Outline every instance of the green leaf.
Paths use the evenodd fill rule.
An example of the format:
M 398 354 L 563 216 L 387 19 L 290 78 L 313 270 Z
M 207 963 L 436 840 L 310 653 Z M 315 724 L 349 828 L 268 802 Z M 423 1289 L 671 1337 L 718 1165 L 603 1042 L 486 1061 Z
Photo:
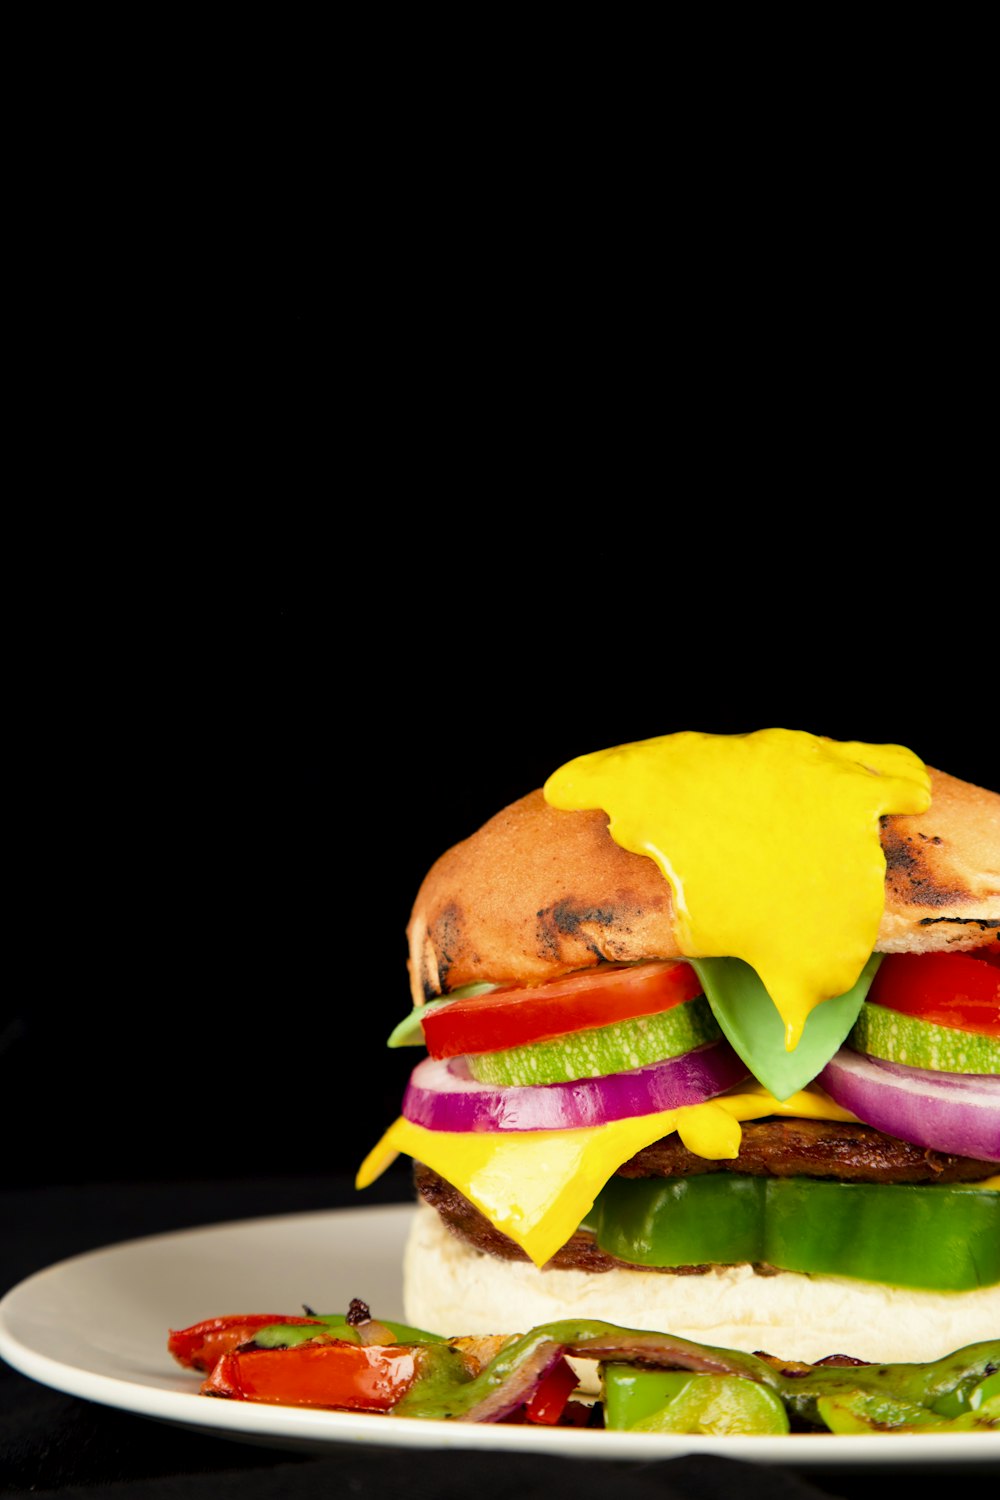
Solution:
M 736 958 L 693 958 L 688 960 L 699 975 L 708 1001 L 725 1036 L 756 1078 L 778 1099 L 783 1101 L 813 1080 L 843 1043 L 854 1024 L 882 959 L 880 954 L 872 954 L 854 986 L 843 994 L 823 1001 L 809 1013 L 798 1045 L 791 1051 L 786 1051 L 784 1026 L 779 1013 L 756 971 L 744 961 Z
M 387 1048 L 397 1048 L 405 1046 L 424 1046 L 422 1019 L 429 1011 L 450 1003 L 451 996 L 442 999 L 429 1002 L 413 1009 L 403 1020 L 399 1022 L 390 1034 L 386 1042 Z
M 393 1030 L 388 1037 L 386 1045 L 390 1048 L 424 1045 L 424 1037 L 422 1023 L 423 1018 L 431 1011 L 450 1004 L 456 1000 L 470 997 L 499 988 L 492 983 L 476 983 L 461 987 L 447 995 L 427 1002 L 414 1008 Z

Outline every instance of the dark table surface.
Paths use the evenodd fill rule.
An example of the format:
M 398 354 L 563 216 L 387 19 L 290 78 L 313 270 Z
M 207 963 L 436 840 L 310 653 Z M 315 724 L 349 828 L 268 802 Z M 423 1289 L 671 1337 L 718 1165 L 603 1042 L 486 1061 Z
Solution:
M 615 1493 L 616 1500 L 710 1500 L 737 1495 L 747 1500 L 820 1500 L 831 1495 L 863 1500 L 883 1492 L 892 1468 L 791 1469 L 697 1454 L 659 1461 L 588 1464 L 556 1456 L 430 1451 L 344 1445 L 318 1457 L 253 1445 L 170 1426 L 64 1394 L 32 1381 L 0 1360 L 0 1494 L 39 1493 L 58 1497 L 135 1496 L 148 1500 L 185 1496 L 298 1497 L 407 1495 L 408 1500 L 434 1500 L 473 1495 L 482 1500 L 570 1495 L 579 1500 Z M 77 1253 L 140 1236 L 225 1221 L 358 1204 L 350 1182 L 336 1176 L 145 1183 L 117 1182 L 22 1188 L 0 1192 L 0 1294 L 37 1270 Z M 366 1194 L 366 1203 L 407 1201 L 409 1177 L 399 1164 Z

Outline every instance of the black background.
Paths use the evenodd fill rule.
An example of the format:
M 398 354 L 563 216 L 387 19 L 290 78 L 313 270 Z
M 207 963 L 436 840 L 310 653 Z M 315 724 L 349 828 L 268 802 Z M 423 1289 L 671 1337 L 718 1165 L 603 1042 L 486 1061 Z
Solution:
M 753 406 L 702 381 L 709 365 L 691 341 L 691 370 L 611 366 L 567 318 L 557 386 L 544 360 L 511 366 L 498 315 L 471 356 L 453 321 L 435 364 L 407 326 L 394 328 L 393 360 L 378 362 L 386 316 L 345 347 L 340 312 L 312 280 L 276 284 L 252 306 L 222 294 L 191 319 L 172 304 L 148 325 L 164 353 L 174 430 L 120 379 L 118 437 L 128 440 L 142 535 L 120 517 L 87 535 L 85 569 L 72 558 L 14 622 L 11 802 L 17 826 L 10 911 L 16 967 L 0 1028 L 0 1111 L 10 1185 L 350 1173 L 394 1116 L 415 1052 L 388 1052 L 384 1038 L 409 1007 L 404 927 L 421 877 L 437 855 L 575 753 L 684 728 L 727 733 L 779 724 L 843 738 L 906 743 L 931 764 L 997 789 L 994 527 L 954 529 L 973 492 L 954 433 L 932 401 L 880 411 L 882 441 L 871 458 L 878 382 L 848 396 L 833 377 L 821 405 L 789 368 L 768 374 Z M 191 434 L 212 429 L 207 459 Z M 746 394 L 762 375 L 743 366 Z
M 354 1165 L 395 1112 L 411 1058 L 386 1052 L 383 1039 L 407 1006 L 404 926 L 419 879 L 437 853 L 579 750 L 678 728 L 737 730 L 773 723 L 910 745 L 932 763 L 997 788 L 995 422 L 982 365 L 989 239 L 963 175 L 971 104 L 954 112 L 962 149 L 942 152 L 939 110 L 926 151 L 867 129 L 860 152 L 805 130 L 800 158 L 722 120 L 727 149 L 699 153 L 690 127 L 657 176 L 603 135 L 583 161 L 521 108 L 498 107 L 486 130 L 442 100 L 373 87 L 363 50 L 346 54 L 366 89 L 314 123 L 301 65 L 288 107 L 273 89 L 273 68 L 229 66 L 246 99 L 213 88 L 214 122 L 183 67 L 163 98 L 137 49 L 103 95 L 74 50 L 67 73 L 85 78 L 86 101 L 36 117 L 15 154 L 30 188 L 10 239 L 17 261 L 8 285 L 9 366 L 3 680 L 7 890 L 0 1065 L 3 1284 L 92 1246 L 191 1223 L 325 1205 L 348 1201 Z M 0 1452 L 23 1489 L 104 1485 L 145 1494 L 356 1490 L 556 1492 L 556 1466 L 479 1464 L 447 1451 L 414 1464 L 366 1449 L 297 1469 L 254 1446 L 212 1445 L 1 1372 Z M 792 1475 L 693 1458 L 615 1474 L 629 1492 L 799 1494 Z M 577 1495 L 606 1477 L 563 1473 Z M 53 145 L 40 163 L 29 146 L 49 129 Z

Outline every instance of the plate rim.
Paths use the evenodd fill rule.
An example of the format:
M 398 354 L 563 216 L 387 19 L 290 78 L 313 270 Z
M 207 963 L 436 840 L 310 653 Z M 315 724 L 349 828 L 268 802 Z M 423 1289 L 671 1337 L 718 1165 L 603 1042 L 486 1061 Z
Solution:
M 320 1229 L 329 1222 L 334 1239 L 337 1229 L 381 1227 L 403 1239 L 417 1207 L 412 1202 L 307 1210 L 224 1220 L 131 1237 L 71 1255 L 30 1273 L 0 1296 L 0 1358 L 25 1377 L 64 1394 L 160 1422 L 281 1449 L 327 1452 L 341 1444 L 361 1444 L 373 1448 L 400 1447 L 552 1453 L 572 1459 L 652 1460 L 707 1453 L 784 1468 L 877 1468 L 958 1463 L 993 1470 L 1000 1466 L 1000 1448 L 991 1457 L 981 1446 L 991 1444 L 991 1434 L 853 1435 L 798 1433 L 772 1436 L 648 1434 L 586 1429 L 464 1423 L 209 1400 L 195 1391 L 177 1390 L 64 1362 L 25 1341 L 17 1326 L 39 1291 L 73 1274 L 82 1264 L 141 1254 L 145 1250 L 180 1242 L 196 1252 L 198 1240 L 226 1234 L 248 1239 L 264 1230 L 281 1233 L 306 1220 Z M 164 1374 L 171 1372 L 164 1339 Z

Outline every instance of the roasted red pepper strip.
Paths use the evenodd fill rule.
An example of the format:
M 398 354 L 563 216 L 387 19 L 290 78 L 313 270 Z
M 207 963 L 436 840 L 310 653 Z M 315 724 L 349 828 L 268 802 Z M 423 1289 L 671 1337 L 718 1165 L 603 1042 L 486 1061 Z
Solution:
M 338 1340 L 314 1341 L 291 1348 L 272 1349 L 252 1348 L 226 1352 L 201 1387 L 202 1394 L 269 1404 L 380 1412 L 390 1411 L 412 1385 L 417 1373 L 418 1352 L 414 1347 L 361 1346 Z
M 258 1314 L 225 1316 L 205 1320 L 182 1330 L 170 1330 L 167 1349 L 178 1362 L 186 1367 L 209 1373 L 223 1355 L 251 1339 L 260 1328 L 272 1324 L 319 1324 L 319 1319 Z
M 540 1382 L 530 1401 L 526 1405 L 524 1414 L 526 1422 L 544 1425 L 555 1425 L 560 1421 L 570 1397 L 578 1384 L 578 1377 L 566 1359 L 562 1357 Z

